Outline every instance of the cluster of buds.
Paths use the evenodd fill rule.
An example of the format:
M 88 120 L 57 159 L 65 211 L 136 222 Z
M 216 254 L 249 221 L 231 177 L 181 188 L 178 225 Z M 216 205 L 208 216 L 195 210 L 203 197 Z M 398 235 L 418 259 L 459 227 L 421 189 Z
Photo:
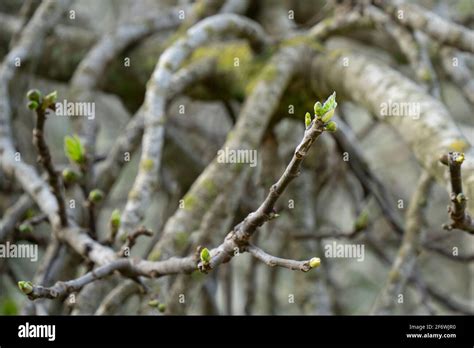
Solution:
M 28 91 L 27 95 L 28 105 L 27 103 L 28 108 L 32 110 L 36 110 L 41 109 L 39 110 L 45 111 L 48 109 L 55 110 L 55 106 L 58 95 L 56 90 L 43 97 L 40 91 L 36 89 Z
M 148 305 L 153 308 L 157 308 L 159 312 L 164 313 L 166 309 L 166 305 L 164 303 L 160 303 L 157 299 L 153 299 L 148 302 Z
M 336 96 L 335 92 L 330 96 L 329 96 L 327 100 L 322 105 L 319 101 L 314 104 L 314 118 L 320 120 L 324 125 L 324 130 L 331 132 L 335 132 L 337 129 L 337 123 L 331 120 L 334 115 L 335 109 L 337 107 Z M 312 120 L 311 114 L 308 111 L 305 115 L 305 125 L 307 129 L 311 126 Z

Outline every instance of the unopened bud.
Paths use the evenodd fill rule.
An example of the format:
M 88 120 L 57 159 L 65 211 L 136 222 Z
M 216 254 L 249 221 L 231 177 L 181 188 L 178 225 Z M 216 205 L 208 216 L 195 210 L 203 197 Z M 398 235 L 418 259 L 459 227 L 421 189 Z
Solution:
M 19 289 L 25 294 L 28 295 L 32 293 L 33 291 L 33 284 L 29 281 L 19 281 L 18 284 Z
M 64 182 L 69 184 L 73 183 L 77 181 L 79 176 L 76 172 L 68 168 L 66 168 L 62 171 L 62 175 Z
M 31 110 L 36 110 L 38 107 L 39 106 L 38 102 L 34 101 L 29 101 L 27 105 L 27 107 Z
M 39 105 L 41 98 L 41 93 L 40 91 L 36 89 L 33 89 L 27 92 L 27 99 L 30 101 L 34 101 L 38 103 Z
M 104 194 L 101 190 L 97 189 L 93 189 L 95 190 L 90 191 L 89 196 L 88 198 L 90 202 L 95 203 L 99 203 L 103 200 L 104 196 Z
M 327 125 L 326 123 L 325 129 L 330 132 L 335 132 L 337 129 L 337 123 L 334 121 L 330 121 Z
M 321 262 L 320 258 L 314 257 L 310 260 L 309 264 L 311 268 L 316 268 L 320 266 Z
M 18 230 L 22 233 L 31 233 L 33 232 L 33 228 L 31 224 L 29 223 L 22 223 L 18 228 Z

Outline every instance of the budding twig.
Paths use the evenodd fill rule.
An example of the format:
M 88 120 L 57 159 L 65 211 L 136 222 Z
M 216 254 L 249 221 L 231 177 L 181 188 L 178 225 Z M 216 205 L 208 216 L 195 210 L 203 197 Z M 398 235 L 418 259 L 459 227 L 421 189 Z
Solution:
M 257 210 L 249 214 L 245 220 L 235 226 L 233 230 L 226 237 L 222 244 L 211 250 L 205 248 L 201 249 L 198 258 L 194 255 L 181 258 L 173 257 L 163 261 L 132 260 L 127 258 L 117 260 L 115 255 L 110 255 L 110 249 L 101 246 L 99 251 L 99 246 L 90 239 L 92 245 L 89 254 L 93 260 L 98 256 L 91 254 L 105 252 L 112 261 L 81 277 L 67 282 L 59 282 L 51 288 L 46 288 L 29 283 L 23 292 L 28 295 L 30 299 L 41 298 L 56 298 L 60 295 L 79 290 L 85 285 L 99 278 L 104 277 L 119 269 L 129 277 L 142 276 L 152 278 L 175 274 L 188 273 L 198 270 L 206 272 L 215 268 L 220 264 L 230 261 L 237 252 L 249 252 L 259 259 L 272 266 L 277 266 L 300 270 L 305 272 L 320 265 L 320 258 L 303 261 L 286 260 L 272 256 L 249 244 L 249 239 L 258 227 L 272 218 L 274 205 L 288 185 L 298 175 L 300 167 L 310 148 L 315 141 L 325 130 L 328 123 L 322 120 L 326 113 L 333 111 L 336 106 L 335 94 L 328 100 L 322 113 L 317 113 L 310 126 L 305 130 L 303 139 L 297 147 L 289 164 L 280 178 L 271 188 L 269 193 L 264 201 Z M 65 234 L 71 236 L 71 231 L 65 230 Z M 85 236 L 81 235 L 80 239 L 89 239 Z M 79 237 L 74 233 L 76 239 Z
M 54 167 L 49 149 L 44 137 L 44 126 L 46 121 L 46 117 L 48 109 L 53 110 L 56 97 L 56 93 L 54 92 L 42 98 L 41 94 L 36 90 L 31 90 L 28 94 L 29 103 L 28 106 L 36 111 L 36 123 L 33 132 L 33 142 L 38 152 L 38 161 L 43 167 L 47 173 L 48 177 L 48 182 L 57 201 L 58 205 L 58 213 L 62 227 L 66 227 L 68 224 L 66 209 L 64 199 L 62 192 L 62 185 L 60 177 Z
M 466 208 L 467 197 L 463 194 L 462 182 L 461 167 L 464 160 L 464 154 L 457 152 L 450 152 L 446 155 L 444 155 L 440 158 L 440 162 L 449 167 L 451 186 L 451 192 L 450 196 L 451 204 L 448 208 L 448 213 L 452 221 L 452 222 L 443 226 L 446 230 L 451 230 L 455 228 L 466 231 L 471 234 L 474 234 L 474 222 L 470 215 L 467 213 Z
M 250 244 L 244 249 L 256 258 L 269 266 L 273 267 L 277 266 L 294 270 L 299 270 L 304 272 L 308 272 L 310 270 L 319 266 L 320 262 L 320 258 L 312 258 L 311 260 L 299 261 L 289 259 L 285 259 L 274 256 L 267 253 L 261 249 L 253 245 Z

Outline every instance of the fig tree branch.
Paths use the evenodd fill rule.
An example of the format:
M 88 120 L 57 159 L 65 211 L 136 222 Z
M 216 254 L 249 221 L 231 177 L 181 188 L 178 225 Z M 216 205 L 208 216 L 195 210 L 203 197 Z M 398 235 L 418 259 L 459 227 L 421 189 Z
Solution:
M 54 105 L 57 96 L 55 92 L 43 97 L 38 90 L 32 90 L 28 92 L 29 104 L 31 106 L 35 106 L 34 110 L 36 114 L 36 122 L 33 131 L 33 143 L 35 146 L 38 153 L 38 162 L 42 165 L 46 172 L 49 185 L 56 199 L 58 206 L 58 213 L 62 227 L 66 227 L 68 224 L 68 220 L 63 192 L 62 189 L 63 183 L 53 163 L 50 151 L 45 139 L 44 128 L 48 111 L 54 110 Z
M 474 221 L 467 211 L 466 208 L 467 198 L 463 192 L 463 187 L 461 169 L 462 164 L 465 158 L 463 153 L 455 152 L 450 152 L 446 155 L 443 155 L 440 160 L 443 165 L 448 165 L 451 185 L 451 192 L 450 196 L 451 204 L 448 208 L 448 213 L 452 221 L 450 224 L 446 224 L 444 227 L 449 230 L 454 228 L 465 231 L 471 234 L 474 234 Z
M 6 173 L 14 174 L 24 189 L 36 202 L 43 212 L 47 214 L 52 226 L 59 227 L 61 223 L 58 213 L 58 205 L 56 199 L 45 183 L 36 172 L 34 168 L 22 161 L 15 161 L 16 153 L 12 140 L 12 134 L 10 122 L 11 112 L 9 101 L 8 85 L 18 70 L 16 64 L 19 61 L 23 64 L 35 57 L 42 44 L 44 38 L 58 21 L 70 2 L 66 0 L 59 1 L 45 1 L 40 5 L 30 21 L 22 31 L 15 45 L 6 56 L 0 67 L 0 164 Z
M 298 176 L 301 165 L 309 150 L 318 137 L 326 130 L 335 131 L 335 125 L 330 120 L 337 105 L 334 93 L 323 105 L 319 103 L 315 104 L 315 117 L 308 122 L 308 112 L 305 120 L 306 128 L 303 138 L 297 147 L 290 162 L 280 178 L 271 188 L 266 198 L 257 210 L 251 213 L 228 234 L 221 245 L 211 250 L 201 249 L 200 255 L 194 255 L 183 258 L 174 257 L 163 261 L 155 261 L 135 260 L 126 258 L 117 260 L 115 255 L 110 255 L 111 261 L 79 278 L 68 282 L 59 282 L 51 288 L 46 288 L 24 281 L 18 283 L 20 290 L 32 299 L 41 298 L 56 298 L 60 295 L 73 291 L 77 291 L 85 285 L 110 274 L 117 270 L 124 272 L 129 276 L 137 277 L 142 276 L 154 278 L 172 274 L 189 273 L 198 270 L 205 273 L 228 261 L 241 252 L 248 252 L 268 264 L 300 270 L 305 272 L 319 266 L 320 262 L 318 258 L 300 262 L 282 259 L 272 256 L 249 244 L 251 236 L 255 233 L 256 229 L 266 222 L 274 218 L 274 205 L 283 192 L 294 178 Z M 101 246 L 104 252 L 108 249 L 107 253 L 113 253 L 109 248 Z M 89 256 L 94 250 L 84 250 Z M 91 238 L 82 233 L 82 238 Z M 88 248 L 93 248 L 89 243 Z
M 227 33 L 237 37 L 241 36 L 248 39 L 251 46 L 257 50 L 262 49 L 268 41 L 265 34 L 258 24 L 248 19 L 232 14 L 221 14 L 209 17 L 199 22 L 188 30 L 187 35 L 177 41 L 162 54 L 148 84 L 144 105 L 144 111 L 145 129 L 142 141 L 142 151 L 139 170 L 129 195 L 123 214 L 123 222 L 119 231 L 119 236 L 128 234 L 143 218 L 152 192 L 156 189 L 158 173 L 161 163 L 161 156 L 164 138 L 165 109 L 168 89 L 173 75 L 179 68 L 186 58 L 198 47 L 220 35 Z
M 420 244 L 422 225 L 422 213 L 427 204 L 430 189 L 433 181 L 431 176 L 427 172 L 423 172 L 417 184 L 409 205 L 406 216 L 406 227 L 402 242 L 392 266 L 389 275 L 372 308 L 372 314 L 386 314 L 391 312 L 391 309 L 396 302 L 398 294 L 402 293 L 405 285 L 412 272 L 416 260 L 417 252 Z
M 275 266 L 286 268 L 293 270 L 299 270 L 305 272 L 309 271 L 312 268 L 311 263 L 315 266 L 321 261 L 317 258 L 314 258 L 310 260 L 303 261 L 299 261 L 287 259 L 280 258 L 269 254 L 257 247 L 251 244 L 249 244 L 245 249 L 245 251 L 249 252 L 252 256 L 261 261 L 267 265 L 271 267 L 277 267 Z
M 434 40 L 444 45 L 452 46 L 467 52 L 474 53 L 474 33 L 473 31 L 455 23 L 451 22 L 420 6 L 400 0 L 376 0 L 375 4 L 391 15 L 393 19 L 407 26 L 414 30 L 419 30 L 424 32 Z

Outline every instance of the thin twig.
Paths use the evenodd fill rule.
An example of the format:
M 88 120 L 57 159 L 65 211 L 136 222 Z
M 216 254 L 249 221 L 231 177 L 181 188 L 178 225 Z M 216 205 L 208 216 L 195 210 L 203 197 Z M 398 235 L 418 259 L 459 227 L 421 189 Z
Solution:
M 286 268 L 293 270 L 299 270 L 305 272 L 309 271 L 311 268 L 310 264 L 310 260 L 300 261 L 293 260 L 289 259 L 285 259 L 273 256 L 265 252 L 261 249 L 253 245 L 249 244 L 244 250 L 248 252 L 253 256 L 264 263 L 271 267 L 275 267 L 276 266 Z
M 468 213 L 466 209 L 467 198 L 463 193 L 461 169 L 462 164 L 464 160 L 464 154 L 457 152 L 449 152 L 448 154 L 441 157 L 440 162 L 449 167 L 451 186 L 451 192 L 450 196 L 451 204 L 448 208 L 448 213 L 452 221 L 452 222 L 443 226 L 448 230 L 452 230 L 454 228 L 466 231 L 471 234 L 474 234 L 474 221 Z
M 374 2 L 376 6 L 380 6 L 385 11 L 391 15 L 393 19 L 406 26 L 414 30 L 418 30 L 422 31 L 428 35 L 434 40 L 442 44 L 452 46 L 468 52 L 474 53 L 474 32 L 462 26 L 445 19 L 426 9 L 415 4 L 409 3 L 399 0 L 379 0 Z
M 251 213 L 228 234 L 221 245 L 209 251 L 210 260 L 199 260 L 196 254 L 182 258 L 172 258 L 162 261 L 151 261 L 123 259 L 117 260 L 111 249 L 103 246 L 83 234 L 79 235 L 71 229 L 64 229 L 63 234 L 76 249 L 85 243 L 89 249 L 83 252 L 97 260 L 104 262 L 104 258 L 111 258 L 112 260 L 99 268 L 75 280 L 58 283 L 54 288 L 44 288 L 29 284 L 21 290 L 32 299 L 40 297 L 55 298 L 60 294 L 75 291 L 98 278 L 106 276 L 119 269 L 126 272 L 129 277 L 158 277 L 166 275 L 185 273 L 191 273 L 197 269 L 205 273 L 221 264 L 229 261 L 239 252 L 249 251 L 256 257 L 271 265 L 306 271 L 319 266 L 319 260 L 315 258 L 304 262 L 281 259 L 267 254 L 257 248 L 250 245 L 249 240 L 259 226 L 272 219 L 274 214 L 273 210 L 274 205 L 288 185 L 298 174 L 302 163 L 312 145 L 325 130 L 326 123 L 316 117 L 306 129 L 302 140 L 297 147 L 291 160 L 281 177 L 270 189 L 270 191 L 264 201 L 257 210 Z
M 38 153 L 38 161 L 43 167 L 47 173 L 49 184 L 58 204 L 58 214 L 60 218 L 61 224 L 64 228 L 68 225 L 68 221 L 65 203 L 62 190 L 62 182 L 54 166 L 49 148 L 44 137 L 44 127 L 46 120 L 46 112 L 40 105 L 36 110 L 36 123 L 33 132 L 33 141 Z

